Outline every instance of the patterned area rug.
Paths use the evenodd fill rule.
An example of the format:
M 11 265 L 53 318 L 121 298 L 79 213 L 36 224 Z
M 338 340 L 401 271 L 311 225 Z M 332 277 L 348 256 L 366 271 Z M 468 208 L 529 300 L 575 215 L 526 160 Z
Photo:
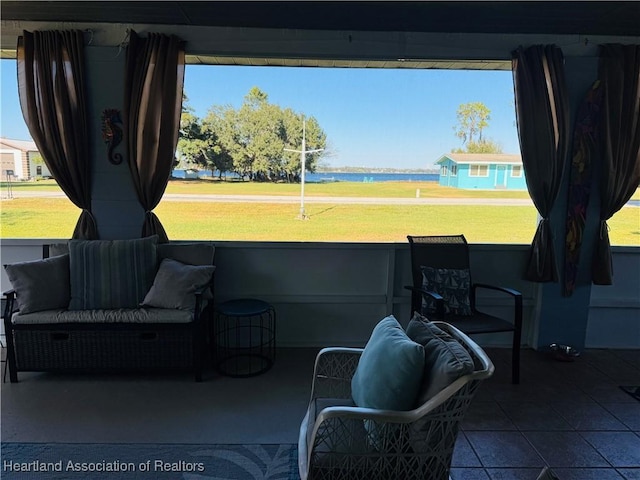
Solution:
M 86 480 L 101 478 L 112 480 L 136 479 L 173 480 L 299 480 L 297 464 L 297 447 L 292 445 L 224 445 L 180 444 L 85 444 L 1 443 L 0 475 L 1 479 Z
M 620 386 L 621 389 L 630 395 L 637 400 L 640 401 L 640 386 Z

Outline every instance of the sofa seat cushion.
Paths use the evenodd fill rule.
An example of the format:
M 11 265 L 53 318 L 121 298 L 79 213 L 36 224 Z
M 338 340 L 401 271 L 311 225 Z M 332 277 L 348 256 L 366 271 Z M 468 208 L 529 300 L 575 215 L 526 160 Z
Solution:
M 153 308 L 140 308 L 138 309 L 88 310 L 52 310 L 23 314 L 17 313 L 13 315 L 12 320 L 13 324 L 20 325 L 52 324 L 75 323 L 97 324 L 104 323 L 127 323 L 148 324 L 161 323 L 165 324 L 172 323 L 189 323 L 193 321 L 193 315 L 190 311 Z

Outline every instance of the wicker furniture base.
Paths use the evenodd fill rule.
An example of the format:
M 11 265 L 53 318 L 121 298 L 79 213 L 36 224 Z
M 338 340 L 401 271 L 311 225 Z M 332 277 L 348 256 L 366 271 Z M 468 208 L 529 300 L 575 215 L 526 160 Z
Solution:
M 207 284 L 190 291 L 188 285 L 176 290 L 179 296 L 193 295 L 195 301 L 161 307 L 140 307 L 87 310 L 67 309 L 58 305 L 55 309 L 27 309 L 23 312 L 19 311 L 18 291 L 12 289 L 3 293 L 3 318 L 7 343 L 7 364 L 11 382 L 18 382 L 18 372 L 37 371 L 60 372 L 119 372 L 180 370 L 193 372 L 197 381 L 201 381 L 204 363 L 208 353 L 213 304 L 213 275 Z M 167 259 L 186 265 L 199 266 L 213 265 L 215 245 L 205 242 L 192 243 L 170 242 L 157 246 L 158 264 Z M 65 243 L 43 246 L 43 258 L 69 254 L 69 246 Z M 21 291 L 29 298 L 29 289 Z M 142 249 L 138 253 L 144 256 L 146 252 Z
M 14 325 L 5 321 L 5 328 L 7 332 L 9 373 L 11 382 L 18 382 L 17 372 L 125 372 L 148 371 L 192 371 L 196 381 L 201 381 L 207 346 L 207 321 L 210 309 L 206 308 L 196 321 L 189 323 L 163 324 L 63 324 Z
M 168 328 L 158 329 L 153 326 L 142 328 L 115 328 L 86 329 L 70 328 L 60 325 L 49 325 L 37 330 L 16 328 L 14 332 L 14 345 L 17 371 L 109 371 L 114 370 L 193 369 L 195 353 L 192 328 Z

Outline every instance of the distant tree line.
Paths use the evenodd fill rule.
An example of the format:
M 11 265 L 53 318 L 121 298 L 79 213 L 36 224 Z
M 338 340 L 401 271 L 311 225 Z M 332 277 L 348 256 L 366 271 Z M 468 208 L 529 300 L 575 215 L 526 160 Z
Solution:
M 326 148 L 326 134 L 313 116 L 307 116 L 268 102 L 268 95 L 256 86 L 247 93 L 239 110 L 227 105 L 213 105 L 203 119 L 198 118 L 187 104 L 188 98 L 184 97 L 177 151 L 179 164 L 188 168 L 199 168 L 219 171 L 220 178 L 230 171 L 245 179 L 256 181 L 272 181 L 299 182 L 301 173 L 301 154 L 293 152 L 286 152 L 285 148 L 300 150 L 303 132 L 303 118 L 306 122 L 306 150 Z M 314 172 L 323 152 L 306 155 L 306 171 Z

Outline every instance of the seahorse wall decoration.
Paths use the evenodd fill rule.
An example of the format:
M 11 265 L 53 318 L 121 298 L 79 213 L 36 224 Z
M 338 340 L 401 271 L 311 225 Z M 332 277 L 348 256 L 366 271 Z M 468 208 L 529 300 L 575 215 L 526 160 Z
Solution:
M 105 109 L 102 114 L 102 129 L 103 141 L 108 145 L 108 158 L 109 162 L 115 165 L 121 164 L 123 158 L 120 153 L 114 153 L 115 148 L 119 145 L 122 140 L 123 135 L 122 128 L 117 125 L 122 123 L 119 109 Z

